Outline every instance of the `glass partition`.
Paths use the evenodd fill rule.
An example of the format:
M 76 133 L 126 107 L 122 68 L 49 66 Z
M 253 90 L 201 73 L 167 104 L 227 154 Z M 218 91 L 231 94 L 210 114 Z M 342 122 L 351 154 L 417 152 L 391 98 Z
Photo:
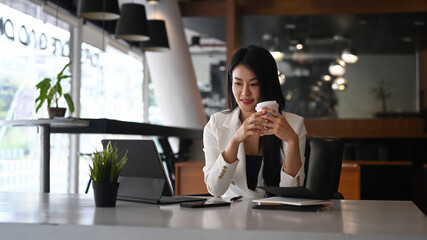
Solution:
M 35 87 L 36 83 L 46 77 L 54 77 L 69 60 L 69 44 L 70 34 L 68 24 L 42 12 L 41 7 L 28 1 L 15 1 L 9 6 L 0 3 L 0 120 L 27 119 L 44 118 L 48 117 L 46 103 L 40 110 L 38 114 L 35 113 L 34 101 L 36 94 Z M 12 127 L 0 126 L 0 191 L 40 192 L 40 157 L 39 136 L 36 127 Z M 68 181 L 69 139 L 67 135 L 51 135 L 51 192 L 67 192 Z M 70 92 L 70 83 L 63 81 L 63 92 Z M 37 13 L 39 19 L 32 17 Z M 15 6 L 21 10 L 12 8 Z
M 286 110 L 307 117 L 360 118 L 372 118 L 383 112 L 404 113 L 415 113 L 419 111 L 416 66 L 418 61 L 416 56 L 421 36 L 427 32 L 424 24 L 427 14 L 413 13 L 409 14 L 373 14 L 333 15 L 269 16 L 244 16 L 242 20 L 242 37 L 244 46 L 252 44 L 262 46 L 273 52 L 282 54 L 277 60 L 279 71 L 283 74 L 282 89 L 287 101 Z M 334 73 L 333 65 L 337 60 L 339 71 Z M 357 59 L 346 59 L 351 51 Z
M 242 46 L 255 45 L 265 47 L 275 56 L 279 71 L 278 76 L 286 102 L 285 110 L 309 118 L 371 118 L 384 115 L 415 116 L 420 113 L 419 100 L 418 53 L 422 39 L 427 33 L 427 13 L 409 13 L 401 14 L 338 14 L 316 15 L 280 16 L 260 15 L 242 17 L 241 32 Z M 220 63 L 216 60 L 218 52 L 209 49 L 210 38 L 225 42 L 225 19 L 217 17 L 184 17 L 184 26 L 190 30 L 188 41 L 199 86 L 206 103 L 225 106 L 224 98 L 217 99 L 209 96 L 218 96 L 211 87 L 217 75 L 214 69 Z M 219 109 L 204 104 L 208 116 Z M 333 66 L 336 61 L 346 66 Z M 220 77 L 225 80 L 225 72 Z M 348 57 L 357 57 L 357 59 L 348 59 Z M 222 60 L 225 61 L 225 53 Z
M 144 122 L 143 109 L 143 87 L 144 71 L 141 57 L 125 53 L 107 44 L 105 52 L 87 43 L 82 43 L 82 61 L 81 96 L 80 100 L 81 104 L 81 118 L 106 118 L 124 121 L 135 122 Z M 96 150 L 102 150 L 101 140 L 105 138 L 134 138 L 131 136 L 125 136 L 97 134 L 85 134 L 80 136 L 80 153 L 81 155 L 79 163 L 79 193 L 85 192 L 89 178 L 89 169 L 88 167 L 91 162 L 90 154 Z
M 108 118 L 125 121 L 143 122 L 143 80 L 144 76 L 142 60 L 140 57 L 129 55 L 109 45 L 105 52 L 87 43 L 82 43 L 82 67 L 81 90 L 81 117 L 86 118 Z
M 198 87 L 201 93 L 205 113 L 208 118 L 214 113 L 225 109 L 226 105 L 226 85 L 225 81 L 226 71 L 226 54 L 225 31 L 225 17 L 185 17 L 183 20 L 185 28 L 185 32 L 197 81 Z

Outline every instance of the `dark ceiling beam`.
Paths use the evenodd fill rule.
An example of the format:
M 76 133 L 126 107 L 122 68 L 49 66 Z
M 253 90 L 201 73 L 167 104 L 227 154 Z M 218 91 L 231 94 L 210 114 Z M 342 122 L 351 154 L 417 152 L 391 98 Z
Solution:
M 224 0 L 220 0 L 222 1 L 193 1 L 179 2 L 179 5 L 181 13 L 183 17 L 187 17 L 192 16 L 190 17 L 205 16 L 203 17 L 225 16 L 226 14 L 226 1 Z
M 427 0 L 275 0 L 253 1 L 239 0 L 238 5 L 244 15 L 298 15 L 321 14 L 349 14 L 372 13 L 393 13 L 416 12 L 427 12 Z
M 298 15 L 321 14 L 350 14 L 373 13 L 397 13 L 420 12 L 427 12 L 427 0 L 265 0 L 261 1 L 251 0 L 236 0 L 237 6 L 241 15 Z M 179 2 L 182 16 L 186 17 L 193 16 L 226 16 L 226 0 L 213 0 L 209 1 L 199 1 Z

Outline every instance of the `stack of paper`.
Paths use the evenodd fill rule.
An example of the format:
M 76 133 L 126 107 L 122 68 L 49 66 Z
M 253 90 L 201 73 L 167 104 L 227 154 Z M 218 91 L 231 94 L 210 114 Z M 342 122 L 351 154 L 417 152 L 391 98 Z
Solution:
M 252 201 L 256 203 L 259 205 L 282 205 L 303 206 L 319 206 L 317 205 L 327 206 L 332 202 L 328 200 L 304 199 L 302 198 L 275 197 L 268 197 L 270 198 L 256 199 Z

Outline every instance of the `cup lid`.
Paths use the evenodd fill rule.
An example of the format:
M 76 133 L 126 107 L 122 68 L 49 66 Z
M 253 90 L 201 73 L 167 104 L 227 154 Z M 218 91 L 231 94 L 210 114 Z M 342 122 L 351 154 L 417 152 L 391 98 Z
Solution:
M 273 109 L 277 111 L 279 106 L 279 104 L 274 100 L 272 101 L 264 101 L 257 104 L 255 110 L 257 111 L 261 110 L 262 107 L 267 107 Z

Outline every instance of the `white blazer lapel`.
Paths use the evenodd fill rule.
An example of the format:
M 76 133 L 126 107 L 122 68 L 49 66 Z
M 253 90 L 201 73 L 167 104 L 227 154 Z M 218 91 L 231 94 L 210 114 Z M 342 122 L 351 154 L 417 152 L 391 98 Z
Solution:
M 239 146 L 238 152 L 237 156 L 239 160 L 238 166 L 237 166 L 235 174 L 233 179 L 234 179 L 236 185 L 240 186 L 240 188 L 246 191 L 248 190 L 247 185 L 246 165 L 246 157 L 244 145 L 242 142 Z
M 223 128 L 231 130 L 228 133 L 231 137 L 240 126 L 241 124 L 239 117 L 240 113 L 240 109 L 238 108 L 237 108 L 230 113 L 226 115 L 227 117 L 224 122 L 223 124 Z
M 218 129 L 218 133 L 217 135 L 218 139 L 218 143 L 220 147 L 220 152 L 224 151 L 235 132 L 237 131 L 241 124 L 239 119 L 239 115 L 240 111 L 238 108 L 227 114 L 222 115 L 224 116 L 223 123 L 222 127 Z
M 237 157 L 239 161 L 236 171 L 233 178 L 234 183 L 242 189 L 246 191 L 248 190 L 247 186 L 246 165 L 246 157 L 244 145 L 242 142 L 239 146 L 238 151 Z M 239 129 L 242 123 L 241 122 L 239 117 L 240 113 L 240 109 L 236 108 L 232 113 L 231 112 L 228 120 L 224 122 L 223 127 L 228 130 L 227 136 L 228 134 L 228 138 L 226 142 L 228 144 L 235 132 Z

